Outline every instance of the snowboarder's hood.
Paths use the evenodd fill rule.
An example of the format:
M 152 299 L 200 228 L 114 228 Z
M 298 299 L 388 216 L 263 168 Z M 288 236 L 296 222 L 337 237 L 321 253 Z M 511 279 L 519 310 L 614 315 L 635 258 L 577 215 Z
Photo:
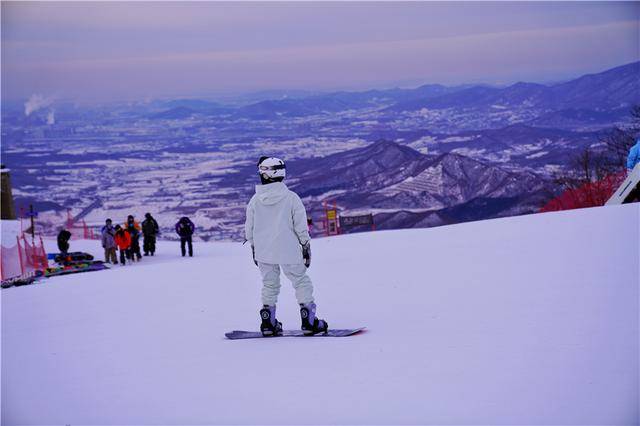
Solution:
M 279 202 L 288 195 L 288 188 L 284 183 L 280 182 L 275 182 L 270 184 L 262 185 L 256 185 L 256 195 L 258 199 L 262 204 L 269 205 L 273 205 Z

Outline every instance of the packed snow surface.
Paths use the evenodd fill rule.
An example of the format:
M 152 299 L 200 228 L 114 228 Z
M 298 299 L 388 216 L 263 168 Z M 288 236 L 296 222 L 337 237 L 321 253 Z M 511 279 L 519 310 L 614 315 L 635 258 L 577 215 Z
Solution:
M 2 424 L 592 424 L 633 424 L 638 422 L 638 335 L 640 208 L 639 204 L 509 218 L 437 228 L 365 233 L 313 240 L 312 276 L 319 313 L 334 328 L 367 326 L 366 333 L 346 338 L 280 338 L 232 341 L 224 338 L 226 330 L 259 328 L 260 282 L 248 248 L 237 243 L 195 243 L 195 258 L 180 258 L 177 242 L 160 242 L 157 257 L 103 271 L 52 278 L 41 284 L 2 290 Z M 299 328 L 299 315 L 291 287 L 284 277 L 278 315 L 286 328 Z M 99 255 L 98 241 L 72 241 L 72 250 L 85 249 Z

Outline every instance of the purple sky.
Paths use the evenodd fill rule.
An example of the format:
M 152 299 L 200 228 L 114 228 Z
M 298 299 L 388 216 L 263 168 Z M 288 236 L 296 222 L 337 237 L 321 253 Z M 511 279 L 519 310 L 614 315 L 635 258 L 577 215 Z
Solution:
M 361 89 L 436 83 L 451 84 L 481 82 L 506 84 L 517 81 L 547 82 L 581 75 L 640 60 L 640 2 L 501 2 L 449 3 L 429 2 L 291 2 L 189 3 L 123 2 L 117 3 L 1 2 L 2 13 L 2 99 L 24 99 L 35 93 L 48 97 L 98 101 L 169 96 L 210 96 L 266 89 Z

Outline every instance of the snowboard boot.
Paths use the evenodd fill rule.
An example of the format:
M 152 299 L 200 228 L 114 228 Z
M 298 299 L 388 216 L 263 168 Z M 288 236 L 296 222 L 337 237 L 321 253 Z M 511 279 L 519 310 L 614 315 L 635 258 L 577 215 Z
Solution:
M 260 328 L 262 335 L 266 337 L 273 336 L 282 335 L 282 323 L 276 320 L 276 306 L 264 305 L 260 311 L 260 315 L 262 320 Z
M 304 334 L 309 336 L 314 335 L 319 333 L 323 333 L 328 331 L 328 323 L 324 320 L 316 318 L 316 306 L 314 302 L 306 304 L 300 304 L 300 312 L 301 316 L 302 324 L 301 328 Z

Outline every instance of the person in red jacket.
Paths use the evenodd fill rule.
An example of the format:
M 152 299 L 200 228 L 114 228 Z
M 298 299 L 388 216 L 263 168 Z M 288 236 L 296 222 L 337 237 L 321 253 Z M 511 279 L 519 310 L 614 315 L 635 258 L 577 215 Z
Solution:
M 140 249 L 139 239 L 141 234 L 141 228 L 138 222 L 136 222 L 133 215 L 129 215 L 124 225 L 125 230 L 130 234 L 131 240 L 128 253 L 128 258 L 132 261 L 136 260 L 139 261 L 141 260 L 142 256 Z
M 117 245 L 120 251 L 120 261 L 122 265 L 125 265 L 126 253 L 129 248 L 131 244 L 131 237 L 130 233 L 124 230 L 120 225 L 116 225 L 115 229 L 116 231 L 114 238 Z

